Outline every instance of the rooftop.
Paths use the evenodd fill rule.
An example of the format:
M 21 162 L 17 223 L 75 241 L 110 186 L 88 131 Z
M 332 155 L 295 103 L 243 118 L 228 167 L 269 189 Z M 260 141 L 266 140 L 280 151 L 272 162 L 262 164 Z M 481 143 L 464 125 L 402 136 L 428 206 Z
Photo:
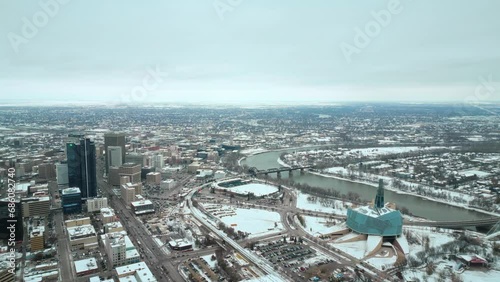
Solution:
M 152 201 L 148 200 L 144 200 L 140 201 L 132 202 L 131 205 L 135 207 L 144 206 L 151 205 L 153 204 Z
M 103 217 L 110 217 L 115 216 L 115 213 L 113 209 L 109 208 L 102 208 L 100 211 Z
M 113 222 L 105 224 L 106 227 L 111 228 L 116 228 L 123 227 L 122 223 L 120 222 Z
M 95 258 L 88 258 L 90 259 L 86 259 L 77 261 L 74 262 L 75 266 L 76 273 L 80 273 L 90 271 L 99 269 L 98 268 L 97 263 Z
M 146 281 L 153 282 L 157 281 L 146 264 L 143 261 L 138 263 L 115 268 L 118 277 L 122 277 L 119 281 Z
M 67 231 L 70 237 L 78 237 L 74 239 L 76 239 L 86 237 L 96 236 L 96 232 L 93 226 L 89 224 L 90 225 L 84 225 L 80 226 L 72 227 L 67 228 Z
M 76 187 L 71 187 L 73 188 L 67 188 L 62 190 L 62 195 L 76 194 L 78 194 L 76 193 L 81 194 L 81 192 L 80 188 Z
M 101 280 L 99 277 L 100 276 L 95 276 L 90 278 L 89 277 L 89 282 L 114 282 L 114 280 L 112 279 Z

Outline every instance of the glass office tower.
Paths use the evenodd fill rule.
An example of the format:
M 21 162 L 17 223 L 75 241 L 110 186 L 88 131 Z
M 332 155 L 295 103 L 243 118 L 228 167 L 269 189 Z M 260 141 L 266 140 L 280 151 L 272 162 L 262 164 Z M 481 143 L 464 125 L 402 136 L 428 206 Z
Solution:
M 77 187 L 81 189 L 82 199 L 92 198 L 97 196 L 96 164 L 96 150 L 94 142 L 87 138 L 81 138 L 79 144 L 73 143 L 67 143 L 67 151 L 68 173 L 69 187 Z

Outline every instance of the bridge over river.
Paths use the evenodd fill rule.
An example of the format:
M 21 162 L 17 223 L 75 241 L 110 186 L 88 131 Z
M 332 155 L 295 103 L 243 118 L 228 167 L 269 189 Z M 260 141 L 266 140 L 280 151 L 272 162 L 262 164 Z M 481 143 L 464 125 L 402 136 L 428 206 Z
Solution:
M 280 177 L 282 172 L 287 172 L 291 175 L 293 171 L 300 170 L 301 174 L 302 173 L 307 169 L 313 168 L 313 166 L 291 166 L 289 167 L 269 168 L 270 169 L 260 170 L 255 167 L 250 168 L 248 172 L 249 174 L 253 176 L 264 175 L 269 176 L 267 175 L 272 174 L 276 173 L 278 177 Z

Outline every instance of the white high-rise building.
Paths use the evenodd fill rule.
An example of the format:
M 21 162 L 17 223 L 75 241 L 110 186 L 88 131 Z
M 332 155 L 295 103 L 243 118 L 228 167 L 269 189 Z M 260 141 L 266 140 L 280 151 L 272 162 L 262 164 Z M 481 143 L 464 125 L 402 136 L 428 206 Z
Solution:
M 94 212 L 99 211 L 104 208 L 107 208 L 108 206 L 108 202 L 107 198 L 95 198 L 87 200 L 87 208 L 88 212 Z
M 159 154 L 153 156 L 153 164 L 152 166 L 158 169 L 163 169 L 164 165 L 164 159 L 163 155 Z
M 67 185 L 69 184 L 68 171 L 68 164 L 66 163 L 57 163 L 56 166 L 56 172 L 57 184 L 60 185 Z
M 132 243 L 130 239 L 125 231 L 120 231 L 122 232 L 111 233 L 103 235 L 102 238 L 103 244 L 109 261 L 113 268 L 119 266 L 127 265 L 137 263 L 140 261 L 140 256 L 135 247 Z
M 123 164 L 122 153 L 122 148 L 119 146 L 108 146 L 108 151 L 105 153 L 109 156 L 107 157 L 108 163 L 108 167 L 118 167 L 122 165 Z
M 129 206 L 134 200 L 135 202 L 136 191 L 135 186 L 132 185 L 134 184 L 128 183 L 127 184 L 121 185 L 121 197 L 127 206 Z

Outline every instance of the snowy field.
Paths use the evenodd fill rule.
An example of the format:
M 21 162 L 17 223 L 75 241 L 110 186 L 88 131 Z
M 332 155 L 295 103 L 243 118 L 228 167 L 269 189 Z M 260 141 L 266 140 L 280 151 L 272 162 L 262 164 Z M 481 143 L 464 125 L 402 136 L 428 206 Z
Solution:
M 423 151 L 428 150 L 443 149 L 447 147 L 428 147 L 424 148 L 413 146 L 408 146 L 406 147 L 385 147 L 373 148 L 353 149 L 346 152 L 344 153 L 353 155 L 373 157 L 381 155 L 395 154 L 404 153 L 415 151 Z
M 348 170 L 346 168 L 342 167 L 332 167 L 330 168 L 324 169 L 323 171 L 327 173 L 336 174 L 341 174 L 346 175 L 348 174 Z
M 319 263 L 320 262 L 324 262 L 328 260 L 332 260 L 340 264 L 341 262 L 337 259 L 326 254 L 315 248 L 311 247 L 315 252 L 315 256 L 311 258 L 309 258 L 305 260 L 301 263 L 302 266 L 313 265 L 315 265 Z
M 500 271 L 495 270 L 487 271 L 488 272 L 484 271 L 476 270 L 478 271 L 472 270 L 466 270 L 465 272 L 461 274 L 461 278 L 462 277 L 464 282 L 474 282 L 478 281 L 485 282 L 498 282 L 500 279 Z
M 240 151 L 241 154 L 248 155 L 252 155 L 266 152 L 269 150 L 262 148 L 248 148 L 250 149 L 245 149 Z
M 202 256 L 201 258 L 206 261 L 208 265 L 211 269 L 215 269 L 215 268 L 217 265 L 217 261 L 215 260 L 211 261 L 212 255 L 215 255 L 215 252 L 214 254 L 206 255 L 207 256 Z
M 318 238 L 321 235 L 328 234 L 333 232 L 343 230 L 347 228 L 341 225 L 340 221 L 335 220 L 335 226 L 330 219 L 319 217 L 307 216 L 303 216 L 306 224 L 306 226 L 304 229 L 306 232 Z
M 466 270 L 462 273 L 453 272 L 461 278 L 463 282 L 496 282 L 500 280 L 500 271 L 495 270 L 491 270 L 487 271 L 482 269 L 477 269 L 471 268 L 468 270 Z M 440 281 L 437 272 L 447 271 L 447 265 L 450 269 L 455 269 L 457 266 L 455 262 L 447 261 L 442 261 L 437 264 L 435 274 L 430 276 L 426 274 L 425 268 L 421 269 L 415 269 L 407 270 L 403 272 L 404 277 L 408 279 L 412 279 L 416 278 L 421 281 L 432 282 L 436 282 Z M 449 272 L 454 270 L 448 270 Z M 445 281 L 451 281 L 450 279 Z
M 250 238 L 254 238 L 283 231 L 284 229 L 279 213 L 256 209 L 246 209 L 234 208 L 235 215 L 220 218 L 220 220 L 228 226 L 232 226 L 235 230 L 250 233 Z M 274 227 L 276 223 L 277 227 Z
M 386 269 L 391 267 L 396 263 L 397 259 L 397 257 L 396 256 L 392 256 L 390 257 L 376 257 L 366 260 L 366 262 L 381 270 Z
M 331 199 L 317 197 L 307 194 L 298 191 L 297 198 L 297 208 L 307 210 L 315 211 L 320 212 L 331 213 L 339 215 L 347 215 L 347 208 L 343 205 L 352 205 L 349 203 L 343 203 L 342 201 Z
M 404 276 L 408 278 L 417 278 L 421 281 L 428 281 L 430 282 L 439 281 L 439 277 L 438 272 L 449 271 L 452 269 L 458 269 L 458 264 L 454 261 L 442 260 L 436 262 L 436 271 L 434 275 L 428 276 L 425 272 L 425 268 L 408 270 L 404 272 Z M 430 229 L 421 227 L 405 227 L 405 230 L 411 230 L 411 234 L 419 238 L 429 237 L 430 247 L 438 247 L 447 243 L 455 240 L 453 236 L 449 233 L 443 232 L 444 233 L 436 232 L 434 228 Z M 481 281 L 487 282 L 500 281 L 500 271 L 496 270 L 491 270 L 487 271 L 481 268 L 477 269 L 473 268 L 473 267 L 460 274 L 456 272 L 453 272 L 462 278 L 464 282 Z M 424 247 L 420 244 L 411 244 L 410 247 L 411 252 L 410 253 L 414 255 L 420 251 L 424 251 Z
M 341 243 L 331 244 L 331 245 L 345 253 L 347 253 L 353 257 L 357 258 L 358 259 L 362 259 L 365 257 L 366 249 L 366 241 L 356 241 L 358 242 L 345 243 Z
M 405 230 L 410 230 L 412 235 L 416 237 L 422 242 L 422 238 L 427 237 L 429 238 L 429 247 L 439 247 L 445 244 L 457 240 L 449 233 L 440 233 L 435 231 L 435 228 L 423 227 L 404 227 Z M 424 250 L 423 244 L 414 245 L 416 244 L 410 244 L 410 253 L 415 254 L 419 252 Z
M 478 170 L 464 170 L 466 171 L 461 171 L 457 174 L 462 175 L 467 177 L 471 177 L 475 175 L 479 178 L 483 178 L 487 177 L 491 175 L 490 173 Z
M 237 186 L 229 188 L 225 188 L 221 187 L 221 189 L 226 189 L 224 190 L 230 191 L 243 195 L 247 195 L 248 193 L 252 193 L 257 197 L 265 196 L 271 194 L 278 192 L 278 188 L 274 186 L 264 184 L 256 183 L 250 183 L 252 184 L 247 184 L 239 186 Z

